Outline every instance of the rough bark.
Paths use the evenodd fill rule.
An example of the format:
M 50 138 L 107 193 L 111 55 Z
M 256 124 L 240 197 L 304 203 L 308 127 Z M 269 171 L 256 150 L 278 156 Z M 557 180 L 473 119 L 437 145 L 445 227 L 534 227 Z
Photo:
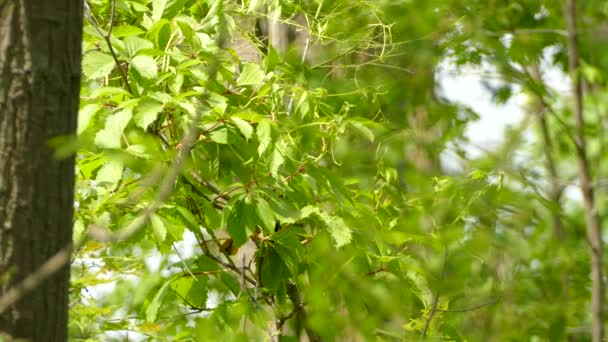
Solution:
M 0 297 L 4 296 L 9 289 L 21 283 L 27 276 L 35 273 L 45 262 L 71 243 L 74 176 L 74 162 L 72 157 L 61 160 L 55 160 L 48 141 L 53 137 L 74 134 L 76 129 L 79 94 L 83 0 L 0 0 L 0 224 Z M 24 339 L 34 341 L 67 341 L 69 266 L 66 264 L 30 292 L 8 307 L 0 316 L 0 333 L 11 339 Z
M 575 139 L 579 173 L 579 179 L 585 208 L 587 231 L 587 238 L 591 254 L 592 302 L 592 341 L 597 342 L 602 342 L 604 337 L 603 318 L 604 288 L 603 279 L 602 238 L 600 220 L 597 211 L 590 167 L 588 158 L 584 133 L 583 90 L 579 67 L 578 41 L 576 23 L 576 4 L 574 0 L 566 0 L 565 11 L 565 17 L 567 21 L 569 69 L 572 81 L 572 108 L 575 120 Z

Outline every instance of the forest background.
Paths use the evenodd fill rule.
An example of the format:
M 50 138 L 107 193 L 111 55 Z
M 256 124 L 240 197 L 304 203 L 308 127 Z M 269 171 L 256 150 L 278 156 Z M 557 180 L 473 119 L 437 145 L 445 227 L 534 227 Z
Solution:
M 603 225 L 606 221 L 605 166 L 607 117 L 608 5 L 603 1 L 520 1 L 214 0 L 86 0 L 66 25 L 81 25 L 70 37 L 82 47 L 81 67 L 78 124 L 50 141 L 56 158 L 69 161 L 75 153 L 75 186 L 67 218 L 74 226 L 58 230 L 73 240 L 70 258 L 59 239 L 26 271 L 14 271 L 7 243 L 0 246 L 2 285 L 0 330 L 14 337 L 27 337 L 18 323 L 32 298 L 47 298 L 63 273 L 66 315 L 44 316 L 74 341 L 149 340 L 186 341 L 298 341 L 438 339 L 456 341 L 603 341 L 605 323 Z M 518 106 L 521 118 L 507 128 L 498 144 L 479 146 L 470 141 L 470 129 L 483 114 L 471 102 L 472 91 L 444 87 L 458 71 L 480 79 L 496 105 Z M 0 219 L 6 222 L 0 241 L 9 241 L 11 222 L 8 182 L 0 182 Z M 0 2 L 3 17 L 24 8 L 33 16 L 38 7 Z M 8 145 L 10 114 L 0 116 L 3 129 L 0 151 Z M 9 92 L 8 68 L 4 68 L 2 91 Z M 0 66 L 7 66 L 11 50 L 2 50 Z M 8 160 L 0 161 L 0 175 L 11 170 Z M 32 233 L 44 242 L 57 236 Z M 3 113 L 10 113 L 11 104 L 3 99 Z M 61 260 L 49 272 L 47 260 Z

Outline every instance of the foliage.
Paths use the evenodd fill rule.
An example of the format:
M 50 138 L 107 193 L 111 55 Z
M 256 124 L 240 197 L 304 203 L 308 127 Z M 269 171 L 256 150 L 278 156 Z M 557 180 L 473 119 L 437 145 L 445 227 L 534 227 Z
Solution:
M 577 201 L 569 201 L 569 211 L 547 198 L 543 157 L 520 161 L 512 156 L 526 147 L 530 156 L 542 156 L 543 150 L 520 139 L 525 129 L 514 129 L 508 142 L 497 152 L 469 161 L 464 150 L 466 125 L 477 115 L 436 95 L 435 69 L 441 58 L 448 56 L 461 65 L 491 64 L 504 80 L 496 90 L 497 99 L 507 100 L 513 86 L 520 86 L 534 99 L 556 106 L 556 120 L 550 122 L 556 157 L 564 183 L 577 174 L 572 167 L 572 143 L 567 137 L 570 115 L 558 93 L 532 76 L 527 68 L 554 48 L 549 64 L 564 68 L 564 41 L 560 34 L 532 32 L 564 27 L 559 6 L 551 2 L 525 1 L 352 1 L 90 0 L 91 18 L 85 22 L 82 92 L 78 132 L 77 205 L 74 240 L 78 247 L 72 269 L 71 337 L 75 340 L 120 340 L 126 332 L 156 340 L 290 340 L 305 335 L 311 340 L 410 340 L 424 335 L 449 340 L 520 340 L 536 336 L 554 340 L 580 337 L 578 327 L 587 325 L 589 270 L 581 209 Z M 585 40 L 585 76 L 603 90 L 603 61 Z M 441 154 L 452 149 L 467 162 L 462 172 L 442 172 Z M 599 108 L 588 127 L 597 147 L 592 157 L 599 164 L 605 144 L 594 122 L 603 120 Z M 114 237 L 135 221 L 145 224 L 120 242 L 97 241 L 95 231 Z M 270 25 L 278 25 L 292 40 L 285 50 L 271 44 Z M 555 240 L 550 213 L 557 211 L 567 226 L 568 240 Z M 605 6 L 588 4 L 585 24 L 591 26 L 605 17 Z M 162 179 L 169 179 L 172 191 L 163 198 Z M 601 89 L 588 100 L 600 104 L 605 92 Z M 109 293 L 99 294 L 99 284 L 113 284 Z M 193 143 L 188 142 L 189 131 L 195 133 Z

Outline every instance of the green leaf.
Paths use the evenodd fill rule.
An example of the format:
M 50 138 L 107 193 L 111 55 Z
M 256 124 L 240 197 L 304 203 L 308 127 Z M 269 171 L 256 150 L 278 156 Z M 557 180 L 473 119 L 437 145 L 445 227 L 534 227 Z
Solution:
M 150 41 L 146 39 L 133 36 L 129 36 L 131 37 L 127 37 L 123 40 L 125 47 L 125 52 L 127 56 L 131 58 L 135 57 L 138 51 L 145 49 L 150 49 L 154 47 L 154 44 Z
M 217 229 L 221 227 L 222 227 L 222 218 L 220 214 L 218 213 L 217 209 L 213 207 L 210 203 L 205 203 L 202 207 L 202 209 L 204 216 L 205 221 L 207 225 L 207 228 L 212 229 Z
M 253 133 L 253 127 L 246 121 L 236 117 L 231 117 L 231 120 L 248 141 L 251 137 Z
M 208 134 L 211 140 L 219 144 L 227 144 L 228 142 L 228 132 L 227 128 L 223 127 L 224 128 L 217 129 L 213 131 Z
M 288 270 L 276 250 L 267 244 L 265 244 L 260 252 L 263 257 L 260 261 L 259 259 L 261 270 L 261 280 L 262 286 L 271 291 L 276 291 L 280 286 L 284 277 L 288 272 Z
M 108 159 L 103 153 L 96 153 L 98 154 L 93 154 L 83 159 L 79 160 L 77 165 L 78 167 L 78 171 L 82 174 L 84 179 L 90 179 L 93 177 L 93 173 L 100 167 L 106 163 Z
M 285 162 L 283 155 L 279 149 L 275 146 L 273 153 L 271 157 L 270 167 L 270 171 L 273 176 L 278 176 L 278 170 L 281 165 Z
M 103 187 L 111 191 L 115 189 L 118 183 L 122 178 L 124 167 L 123 163 L 117 159 L 112 159 L 101 167 L 97 173 L 96 180 L 95 180 L 98 185 Z
M 247 13 L 249 14 L 254 12 L 258 10 L 258 9 L 263 3 L 262 1 L 258 0 L 250 0 L 249 3 L 249 5 L 247 9 Z
M 92 51 L 87 53 L 83 56 L 82 63 L 82 71 L 85 76 L 91 79 L 105 77 L 111 73 L 115 66 L 115 62 L 112 56 L 99 51 Z
M 132 144 L 127 147 L 125 151 L 130 154 L 136 157 L 144 159 L 152 159 L 152 155 L 148 154 L 146 145 L 138 144 Z
M 150 303 L 147 307 L 145 311 L 146 317 L 146 322 L 153 322 L 157 319 L 158 312 L 162 304 L 162 301 L 165 295 L 167 290 L 173 279 L 169 279 L 164 283 L 156 293 L 154 297 Z
M 155 22 L 156 21 L 160 20 L 162 16 L 166 6 L 168 0 L 153 0 L 152 3 L 152 18 Z
M 184 224 L 192 231 L 194 232 L 198 232 L 200 230 L 199 225 L 196 218 L 195 217 L 189 210 L 183 207 L 179 206 L 176 207 L 176 208 L 179 214 L 183 219 Z
M 256 85 L 260 84 L 264 79 L 265 76 L 263 71 L 259 65 L 254 63 L 245 63 L 243 70 L 239 76 L 237 80 L 237 86 Z
M 92 91 L 91 96 L 93 98 L 112 97 L 114 96 L 119 97 L 117 96 L 122 96 L 125 98 L 130 98 L 133 96 L 129 92 L 122 88 L 114 87 L 107 87 L 103 86 L 98 88 L 97 88 Z
M 371 142 L 375 141 L 375 135 L 373 131 L 364 124 L 362 122 L 354 121 L 349 121 L 350 125 L 354 128 Z
M 161 50 L 165 50 L 170 38 L 171 34 L 171 28 L 170 21 L 165 18 L 162 18 L 150 27 L 147 34 L 149 39 L 156 43 L 156 47 Z
M 152 227 L 154 235 L 158 243 L 159 243 L 163 242 L 166 238 L 167 232 L 167 230 L 163 221 L 159 215 L 155 214 L 150 215 L 150 220 Z
M 287 223 L 293 223 L 308 218 L 312 215 L 319 217 L 327 229 L 337 248 L 339 248 L 350 243 L 352 236 L 352 232 L 341 217 L 331 215 L 323 210 L 315 206 L 309 205 L 302 208 L 296 218 L 284 220 Z
M 134 57 L 131 61 L 132 65 L 142 77 L 149 79 L 156 78 L 158 74 L 157 65 L 155 61 L 152 57 L 143 55 Z
M 231 210 L 230 214 L 227 221 L 227 230 L 233 240 L 234 246 L 238 247 L 244 244 L 247 240 L 249 235 L 253 234 L 255 231 L 255 226 L 257 219 L 256 208 L 246 199 L 240 199 Z
M 351 230 L 345 223 L 341 217 L 335 216 L 330 215 L 323 211 L 320 211 L 320 216 L 323 221 L 326 225 L 329 233 L 333 240 L 337 248 L 339 248 L 350 243 L 352 237 Z
M 120 108 L 116 113 L 109 116 L 106 121 L 105 128 L 97 133 L 95 139 L 95 144 L 100 147 L 105 148 L 121 148 L 121 141 L 123 132 L 131 119 L 132 115 L 132 107 Z
M 78 219 L 74 222 L 73 233 L 73 243 L 75 247 L 80 246 L 83 241 L 84 241 L 85 235 L 85 227 L 82 221 Z
M 258 153 L 261 157 L 270 144 L 272 139 L 271 135 L 272 131 L 271 126 L 271 121 L 266 119 L 265 119 L 260 121 L 257 127 L 256 132 L 259 142 L 258 149 Z
M 184 304 L 193 306 L 195 308 L 205 308 L 207 300 L 207 278 L 203 276 L 192 277 L 192 276 L 186 273 L 171 283 L 171 289 L 177 294 L 179 298 L 183 300 Z
M 86 130 L 90 122 L 92 117 L 103 107 L 98 103 L 94 103 L 92 104 L 88 104 L 81 108 L 80 109 L 78 115 L 78 125 L 77 134 L 79 135 Z
M 140 35 L 145 33 L 146 31 L 143 30 L 137 27 L 130 25 L 121 25 L 113 28 L 112 32 L 112 36 L 119 38 L 131 36 L 135 36 Z
M 302 232 L 295 227 L 291 227 L 288 229 L 283 229 L 273 235 L 272 239 L 274 242 L 274 249 L 276 250 L 284 264 L 290 272 L 292 276 L 297 276 L 299 273 L 299 267 L 302 262 L 303 248 L 298 234 Z
M 256 198 L 256 209 L 257 215 L 261 222 L 260 226 L 264 229 L 265 234 L 270 234 L 274 232 L 274 228 L 276 217 L 275 213 L 271 208 L 266 200 L 262 198 Z
M 134 116 L 133 120 L 137 126 L 145 130 L 147 129 L 149 125 L 157 119 L 158 115 L 164 108 L 163 104 L 151 98 L 146 97 L 141 99 L 138 105 L 134 110 Z

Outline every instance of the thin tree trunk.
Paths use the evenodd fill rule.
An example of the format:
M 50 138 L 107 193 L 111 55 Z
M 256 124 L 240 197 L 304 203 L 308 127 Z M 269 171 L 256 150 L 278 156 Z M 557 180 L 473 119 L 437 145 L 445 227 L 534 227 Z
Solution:
M 48 144 L 50 139 L 57 136 L 74 134 L 76 129 L 79 95 L 83 0 L 0 0 L 0 278 L 0 298 L 4 298 L 11 288 L 20 284 L 28 275 L 35 274 L 45 262 L 71 243 L 74 181 L 74 158 L 56 160 Z M 10 340 L 20 338 L 32 341 L 67 341 L 69 266 L 65 262 L 62 268 L 0 313 L 0 335 Z
M 562 207 L 561 206 L 561 199 L 564 187 L 560 185 L 560 181 L 555 160 L 553 156 L 553 140 L 550 133 L 547 120 L 547 112 L 550 111 L 541 95 L 537 94 L 538 100 L 538 104 L 536 109 L 538 112 L 537 116 L 542 138 L 545 158 L 545 167 L 548 173 L 549 186 L 550 186 L 548 196 L 552 206 L 551 210 L 551 217 L 555 238 L 560 241 L 564 239 L 565 233 L 561 218 Z M 530 67 L 530 74 L 532 78 L 540 84 L 543 84 L 539 63 L 533 63 Z
M 569 68 L 572 81 L 572 94 L 573 112 L 576 124 L 575 133 L 576 150 L 579 168 L 579 176 L 586 215 L 587 231 L 587 237 L 591 252 L 592 296 L 592 341 L 597 342 L 603 341 L 604 332 L 603 325 L 603 311 L 604 295 L 601 226 L 596 207 L 595 199 L 584 134 L 584 118 L 582 98 L 583 94 L 582 83 L 579 70 L 579 62 L 576 20 L 576 4 L 574 0 L 566 0 L 565 15 L 567 23 Z

